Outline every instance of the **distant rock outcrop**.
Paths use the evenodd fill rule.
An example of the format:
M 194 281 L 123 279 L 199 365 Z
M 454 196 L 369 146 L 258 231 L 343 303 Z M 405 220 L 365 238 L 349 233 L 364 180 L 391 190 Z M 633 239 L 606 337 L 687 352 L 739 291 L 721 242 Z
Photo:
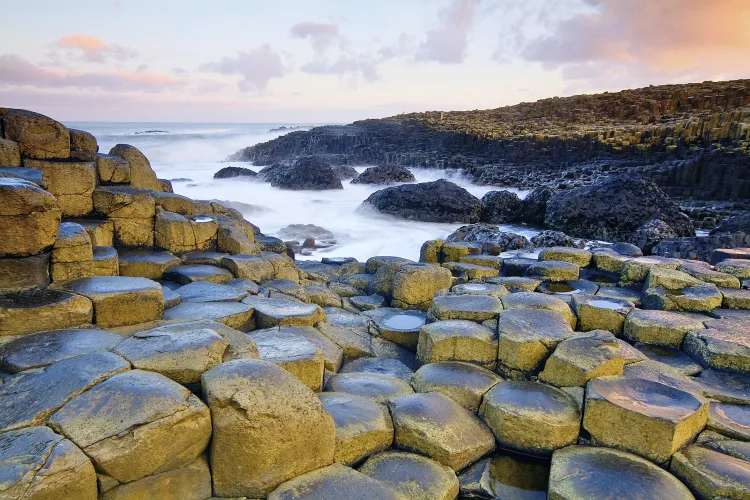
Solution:
M 318 157 L 302 157 L 292 165 L 285 165 L 279 164 L 264 168 L 259 174 L 260 178 L 269 182 L 276 188 L 292 190 L 315 190 L 344 189 L 337 173 L 328 162 Z
M 364 203 L 372 206 L 383 213 L 425 222 L 459 222 L 474 223 L 480 220 L 483 208 L 481 201 L 459 186 L 449 181 L 442 179 L 437 181 L 415 184 L 406 184 L 387 188 L 371 194 Z
M 213 177 L 215 179 L 223 179 L 239 177 L 253 177 L 258 176 L 256 172 L 250 169 L 242 167 L 235 167 L 231 166 L 229 167 L 225 167 L 216 172 Z

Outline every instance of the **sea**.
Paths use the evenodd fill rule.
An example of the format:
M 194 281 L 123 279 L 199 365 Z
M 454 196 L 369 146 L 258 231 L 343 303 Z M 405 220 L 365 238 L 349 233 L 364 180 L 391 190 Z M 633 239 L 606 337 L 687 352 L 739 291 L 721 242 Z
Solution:
M 307 129 L 320 124 L 268 123 L 128 123 L 106 122 L 67 122 L 67 126 L 90 132 L 97 138 L 101 152 L 106 153 L 116 144 L 123 143 L 134 145 L 146 155 L 159 178 L 171 179 L 175 193 L 195 199 L 211 199 L 234 202 L 234 206 L 266 235 L 275 236 L 280 229 L 292 224 L 314 224 L 334 233 L 336 244 L 328 248 L 315 250 L 309 255 L 298 255 L 299 259 L 320 259 L 324 257 L 353 257 L 362 261 L 377 255 L 391 255 L 417 260 L 422 242 L 432 239 L 444 238 L 463 224 L 418 222 L 385 215 L 361 205 L 365 198 L 384 186 L 351 184 L 343 180 L 344 190 L 312 191 L 289 191 L 271 187 L 268 183 L 242 178 L 220 180 L 212 178 L 215 172 L 226 166 L 242 166 L 258 171 L 264 166 L 238 162 L 225 162 L 227 156 L 245 147 L 274 139 L 292 130 Z M 475 185 L 457 170 L 411 169 L 418 183 L 445 178 L 463 187 L 479 198 L 496 187 Z M 503 225 L 503 229 L 530 237 L 540 231 L 523 225 Z M 523 197 L 526 191 L 512 190 Z M 361 173 L 367 166 L 354 167 Z

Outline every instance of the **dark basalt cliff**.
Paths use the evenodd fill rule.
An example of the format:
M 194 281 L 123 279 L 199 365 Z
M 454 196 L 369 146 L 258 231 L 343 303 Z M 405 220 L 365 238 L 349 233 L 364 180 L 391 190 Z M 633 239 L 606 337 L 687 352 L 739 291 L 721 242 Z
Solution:
M 581 186 L 616 172 L 633 171 L 653 180 L 671 195 L 708 199 L 750 199 L 749 143 L 750 139 L 750 79 L 696 84 L 656 86 L 619 92 L 548 99 L 489 110 L 415 113 L 377 120 L 362 120 L 349 125 L 317 127 L 309 131 L 293 132 L 277 139 L 240 150 L 228 159 L 235 161 L 251 161 L 259 165 L 293 161 L 301 156 L 321 155 L 333 164 L 366 165 L 387 163 L 415 167 L 464 169 L 478 183 L 506 186 L 528 187 L 544 184 L 561 188 Z

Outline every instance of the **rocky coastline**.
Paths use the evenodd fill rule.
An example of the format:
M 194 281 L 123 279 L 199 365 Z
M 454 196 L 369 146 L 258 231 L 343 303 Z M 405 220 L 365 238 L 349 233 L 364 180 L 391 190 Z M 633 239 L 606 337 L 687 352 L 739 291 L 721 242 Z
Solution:
M 295 260 L 294 246 L 266 235 L 229 204 L 175 195 L 169 181 L 158 179 L 144 154 L 123 143 L 102 154 L 94 136 L 30 111 L 1 108 L 0 121 L 0 498 L 95 500 L 248 498 L 309 499 L 604 498 L 748 498 L 750 491 L 750 246 L 744 217 L 721 222 L 714 235 L 696 237 L 693 222 L 654 181 L 628 173 L 594 180 L 571 190 L 542 185 L 523 200 L 494 192 L 479 200 L 449 182 L 404 183 L 404 172 L 386 168 L 367 176 L 387 184 L 393 172 L 399 183 L 374 193 L 369 205 L 414 219 L 465 220 L 466 224 L 445 239 L 425 241 L 419 256 Z M 346 170 L 314 148 L 279 149 L 279 165 L 250 178 L 288 189 L 341 189 Z M 548 226 L 531 241 L 493 225 L 509 219 Z M 329 241 L 333 235 L 316 226 L 289 225 L 287 237 Z M 257 155 L 283 144 L 306 144 L 316 129 L 252 151 Z M 716 103 L 747 105 L 735 82 Z M 341 136 L 341 151 L 356 147 L 358 136 Z M 585 245 L 579 238 L 609 240 L 611 244 Z M 374 148 L 356 154 L 383 156 Z

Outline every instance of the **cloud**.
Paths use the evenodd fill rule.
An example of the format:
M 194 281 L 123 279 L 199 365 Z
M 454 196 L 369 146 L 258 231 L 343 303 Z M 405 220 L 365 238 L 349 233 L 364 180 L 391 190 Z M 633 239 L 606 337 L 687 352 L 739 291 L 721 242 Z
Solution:
M 291 27 L 290 32 L 291 36 L 298 38 L 305 38 L 309 39 L 315 53 L 321 53 L 325 51 L 339 39 L 339 32 L 338 25 L 334 24 L 329 24 L 310 22 L 300 22 Z
M 56 46 L 63 49 L 71 49 L 77 53 L 77 58 L 88 62 L 103 63 L 108 59 L 113 59 L 119 61 L 123 61 L 134 58 L 138 55 L 136 51 L 121 46 L 117 44 L 107 44 L 100 38 L 92 35 L 72 34 L 63 37 L 55 43 Z
M 320 60 L 314 60 L 302 66 L 301 70 L 311 74 L 348 76 L 360 76 L 367 82 L 376 82 L 380 77 L 377 68 L 377 62 L 368 55 L 341 55 L 332 62 Z
M 81 72 L 57 70 L 47 68 L 36 65 L 14 54 L 0 55 L 0 87 L 19 86 L 27 86 L 39 88 L 71 88 L 103 90 L 113 92 L 134 91 L 155 92 L 187 86 L 187 81 L 170 75 L 145 70 L 141 71 Z
M 441 23 L 439 27 L 427 31 L 426 38 L 420 45 L 416 54 L 416 59 L 422 61 L 433 61 L 448 64 L 457 64 L 464 61 L 469 33 L 474 20 L 477 7 L 483 0 L 452 0 L 448 7 L 440 13 Z
M 542 63 L 547 70 L 561 68 L 563 76 L 568 79 L 583 79 L 592 78 L 602 81 L 618 81 L 624 83 L 656 77 L 676 79 L 685 78 L 700 79 L 746 75 L 750 68 L 750 4 L 747 0 L 713 0 L 709 2 L 699 2 L 692 0 L 587 0 L 590 9 L 556 25 L 551 35 L 529 41 L 519 54 L 523 59 Z
M 237 83 L 240 91 L 244 92 L 265 90 L 270 80 L 274 78 L 281 78 L 286 72 L 280 56 L 272 50 L 270 46 L 266 44 L 255 48 L 249 52 L 240 51 L 236 57 L 225 57 L 218 61 L 206 63 L 200 66 L 200 70 L 206 72 L 214 72 L 224 74 L 240 74 L 244 78 Z

